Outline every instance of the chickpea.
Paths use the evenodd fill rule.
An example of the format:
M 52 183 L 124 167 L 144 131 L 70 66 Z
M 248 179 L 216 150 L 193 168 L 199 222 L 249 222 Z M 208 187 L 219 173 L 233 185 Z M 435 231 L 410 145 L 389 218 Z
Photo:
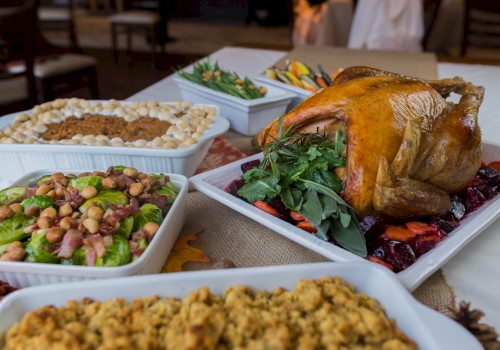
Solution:
M 87 208 L 86 213 L 87 217 L 90 218 L 100 221 L 102 220 L 104 214 L 104 210 L 99 207 L 95 206 L 93 206 Z
M 0 261 L 22 261 L 24 257 L 25 253 L 24 245 L 20 242 L 18 241 L 14 241 L 16 242 L 11 243 L 8 247 L 4 254 L 0 257 Z
M 28 217 L 33 217 L 38 216 L 39 210 L 39 208 L 35 207 L 29 207 L 24 211 L 25 215 L 30 216 Z
M 155 235 L 159 228 L 159 226 L 157 223 L 153 222 L 148 222 L 143 226 L 143 230 L 145 234 L 149 237 L 151 237 Z
M 50 243 L 56 243 L 60 242 L 63 238 L 65 231 L 65 230 L 59 227 L 53 227 L 49 229 L 46 234 L 45 237 Z
M 38 228 L 39 227 L 43 229 L 44 228 L 49 228 L 53 226 L 53 221 L 54 219 L 50 217 L 40 217 L 37 221 Z
M 62 216 L 68 216 L 72 214 L 73 213 L 73 209 L 69 203 L 67 203 L 63 205 L 59 208 L 59 215 Z
M 46 195 L 52 198 L 53 199 L 55 199 L 57 196 L 54 190 L 50 190 Z
M 42 184 L 36 191 L 35 195 L 44 195 L 48 193 L 51 189 L 49 185 L 45 184 Z
M 66 188 L 65 186 L 58 186 L 55 190 L 55 192 L 56 196 L 61 197 L 64 195 L 64 190 L 65 192 Z
M 60 228 L 67 230 L 71 229 L 77 226 L 76 221 L 76 220 L 70 217 L 63 217 L 59 223 Z
M 23 208 L 20 203 L 14 203 L 8 206 L 15 212 L 22 212 L 23 210 Z
M 142 183 L 131 183 L 129 189 L 129 193 L 130 195 L 135 197 L 140 195 L 143 192 L 144 186 Z
M 14 210 L 8 206 L 0 206 L 0 219 L 5 219 L 9 218 L 14 214 Z
M 64 174 L 60 172 L 56 172 L 58 173 L 53 173 L 50 177 L 50 179 L 54 180 L 56 179 L 60 179 L 64 177 Z
M 85 218 L 87 219 L 83 220 L 82 224 L 85 229 L 92 234 L 99 232 L 99 224 L 97 220 L 92 218 Z
M 86 186 L 81 192 L 81 196 L 86 199 L 89 199 L 93 197 L 97 194 L 97 189 L 93 186 Z
M 155 180 L 153 177 L 147 177 L 139 181 L 144 185 L 148 184 L 152 186 L 153 184 L 154 186 Z
M 114 189 L 117 187 L 117 183 L 116 182 L 113 178 L 109 177 L 107 177 L 103 179 L 102 184 L 103 188 L 107 190 Z
M 94 176 L 98 176 L 103 178 L 107 175 L 104 172 L 100 171 L 94 171 L 93 174 Z
M 124 167 L 123 174 L 126 176 L 134 178 L 138 175 L 138 170 L 134 168 L 128 167 L 126 167 L 125 169 Z
M 55 208 L 51 207 L 48 207 L 41 211 L 40 216 L 41 217 L 47 217 L 54 218 L 57 216 L 57 212 Z
M 137 176 L 137 179 L 141 180 L 141 181 L 146 178 L 148 177 L 148 175 L 142 172 L 139 172 Z

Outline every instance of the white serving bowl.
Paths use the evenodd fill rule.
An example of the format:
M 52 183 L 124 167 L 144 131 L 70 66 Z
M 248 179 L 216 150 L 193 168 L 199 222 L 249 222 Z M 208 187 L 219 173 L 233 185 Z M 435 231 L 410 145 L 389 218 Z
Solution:
M 155 274 L 160 272 L 184 224 L 188 187 L 188 180 L 184 175 L 166 173 L 179 190 L 179 194 L 164 219 L 154 237 L 142 255 L 137 260 L 125 265 L 114 267 L 77 266 L 40 263 L 0 261 L 0 280 L 5 281 L 18 288 L 46 284 L 127 276 L 149 274 Z M 30 173 L 16 181 L 12 186 L 25 186 L 33 183 L 43 176 L 57 172 L 79 174 L 85 170 L 51 169 L 49 170 L 40 170 Z M 98 170 L 106 171 L 106 167 Z
M 100 146 L 49 144 L 0 144 L 0 179 L 11 182 L 29 172 L 41 169 L 59 168 L 72 169 L 105 169 L 111 165 L 126 165 L 140 169 L 145 172 L 157 172 L 182 174 L 188 177 L 193 175 L 212 145 L 215 138 L 225 133 L 229 128 L 229 122 L 218 113 L 213 122 L 195 144 L 189 147 L 177 149 L 130 147 Z M 15 113 L 0 118 L 0 130 L 6 128 L 19 113 Z M 215 108 L 219 110 L 217 106 L 209 106 Z
M 394 319 L 401 330 L 416 342 L 420 349 L 425 350 L 459 349 L 478 350 L 483 349 L 472 334 L 455 321 L 420 303 L 403 287 L 399 281 L 383 267 L 359 263 L 330 263 L 288 265 L 177 273 L 151 276 L 141 276 L 75 283 L 43 286 L 16 291 L 8 295 L 0 304 L 0 346 L 4 333 L 27 312 L 47 305 L 64 306 L 68 300 L 80 300 L 87 297 L 99 301 L 121 297 L 128 301 L 137 298 L 154 296 L 183 298 L 195 289 L 205 286 L 209 287 L 212 293 L 220 295 L 229 287 L 237 285 L 246 285 L 253 289 L 270 291 L 280 287 L 292 290 L 299 279 L 317 279 L 327 276 L 336 276 L 353 285 L 358 291 L 378 300 L 385 309 L 388 317 Z
M 261 98 L 251 100 L 247 100 L 224 93 L 201 85 L 175 75 L 174 79 L 181 91 L 184 100 L 205 104 L 211 104 L 219 106 L 221 115 L 229 121 L 232 129 L 246 136 L 251 136 L 258 133 L 269 123 L 285 112 L 291 101 L 295 96 L 293 93 L 267 84 L 259 84 L 267 88 L 267 95 Z

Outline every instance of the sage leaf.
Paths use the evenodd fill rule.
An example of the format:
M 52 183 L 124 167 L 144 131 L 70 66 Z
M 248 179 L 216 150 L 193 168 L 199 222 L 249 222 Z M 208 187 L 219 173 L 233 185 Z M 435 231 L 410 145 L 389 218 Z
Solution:
M 315 235 L 315 237 L 319 238 L 325 241 L 328 241 L 328 232 L 330 229 L 331 225 L 331 221 L 329 220 L 324 220 L 318 225 L 313 226 L 317 229 L 317 232 L 313 235 Z
M 342 226 L 339 220 L 333 220 L 332 235 L 334 239 L 340 246 L 349 251 L 361 257 L 366 257 L 367 253 L 367 249 L 365 240 L 364 236 L 355 223 L 352 220 L 350 225 L 346 228 Z
M 316 191 L 325 195 L 329 196 L 334 199 L 340 204 L 342 204 L 346 206 L 348 206 L 348 205 L 339 195 L 329 188 L 312 181 L 301 179 L 297 179 L 300 181 L 304 184 L 306 188 Z
M 342 227 L 346 228 L 350 225 L 351 221 L 351 216 L 344 207 L 339 207 L 339 219 L 342 226 Z
M 281 200 L 286 207 L 292 210 L 300 211 L 303 201 L 304 196 L 302 192 L 299 189 L 295 188 L 290 188 L 288 185 L 287 187 L 283 187 L 281 193 L 280 192 Z
M 319 196 L 322 206 L 322 220 L 324 220 L 331 216 L 332 214 L 337 212 L 338 208 L 338 206 L 337 201 L 330 197 L 325 195 L 320 195 L 322 196 Z
M 299 214 L 303 215 L 310 223 L 314 225 L 318 225 L 321 223 L 322 211 L 322 206 L 318 196 L 318 192 L 311 190 L 307 190 L 304 195 L 304 201 L 300 210 Z

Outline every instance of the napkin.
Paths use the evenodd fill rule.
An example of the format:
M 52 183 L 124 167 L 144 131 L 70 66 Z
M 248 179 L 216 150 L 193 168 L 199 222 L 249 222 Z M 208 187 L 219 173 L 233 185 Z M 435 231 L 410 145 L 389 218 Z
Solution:
M 355 12 L 348 44 L 348 48 L 360 48 L 418 52 L 422 50 L 421 41 L 424 34 L 423 5 L 421 0 L 359 0 Z

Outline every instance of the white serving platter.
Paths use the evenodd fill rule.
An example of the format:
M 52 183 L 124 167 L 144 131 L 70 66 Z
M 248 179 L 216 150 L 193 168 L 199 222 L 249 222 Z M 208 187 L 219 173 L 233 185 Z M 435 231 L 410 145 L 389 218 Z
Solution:
M 40 169 L 58 168 L 71 169 L 105 169 L 111 165 L 124 165 L 134 167 L 146 172 L 157 172 L 182 174 L 188 177 L 193 175 L 212 145 L 215 138 L 225 133 L 229 128 L 229 122 L 218 113 L 214 121 L 194 145 L 180 149 L 172 149 L 132 147 L 98 146 L 51 144 L 0 144 L 0 163 L 8 166 L 0 166 L 0 179 L 12 182 L 26 173 Z M 29 114 L 31 110 L 13 113 L 0 118 L 0 130 L 6 128 L 19 113 L 25 113 Z M 218 106 L 209 106 L 215 108 L 219 112 Z M 133 103 L 125 101 L 121 104 Z
M 299 104 L 314 93 L 305 89 L 275 80 L 269 78 L 264 75 L 260 75 L 255 77 L 255 81 L 268 85 L 270 85 L 289 92 L 293 93 L 295 96 L 288 107 L 289 110 L 293 108 Z
M 240 176 L 242 172 L 240 166 L 248 161 L 263 158 L 261 153 L 242 159 L 222 167 L 194 176 L 189 179 L 192 187 L 248 217 L 256 221 L 287 238 L 332 260 L 342 262 L 351 262 L 360 261 L 370 264 L 374 264 L 336 245 L 321 240 L 301 229 L 269 214 L 242 200 L 224 191 L 225 187 L 232 181 Z M 486 228 L 500 217 L 500 195 L 491 200 L 474 212 L 461 222 L 460 226 L 451 232 L 448 237 L 431 250 L 418 258 L 415 263 L 406 269 L 396 274 L 406 288 L 413 291 L 428 277 L 443 265 Z M 500 159 L 500 145 L 487 143 L 483 147 L 483 159 L 486 163 Z
M 299 279 L 317 279 L 326 276 L 336 276 L 355 286 L 356 290 L 376 299 L 383 305 L 389 318 L 395 319 L 399 328 L 417 343 L 421 350 L 461 349 L 478 350 L 483 349 L 476 339 L 458 323 L 418 302 L 387 269 L 374 264 L 352 263 L 330 263 L 305 264 L 190 272 L 121 278 L 113 279 L 42 286 L 15 291 L 7 296 L 0 304 L 0 337 L 15 322 L 21 319 L 26 312 L 46 305 L 63 306 L 69 300 L 80 300 L 86 297 L 100 301 L 120 297 L 130 301 L 135 298 L 156 295 L 163 297 L 169 296 L 182 298 L 198 287 L 208 286 L 213 293 L 220 295 L 230 286 L 239 285 L 248 285 L 254 290 L 265 290 L 270 291 L 280 287 L 292 290 Z
M 153 239 L 142 255 L 137 260 L 125 265 L 114 267 L 77 266 L 40 263 L 0 261 L 0 279 L 9 283 L 17 288 L 27 287 L 46 284 L 66 282 L 127 276 L 147 274 L 155 274 L 160 272 L 185 222 L 185 212 L 188 188 L 188 178 L 182 175 L 166 173 L 179 190 L 179 194 L 165 217 Z M 89 170 L 50 169 L 31 172 L 18 180 L 11 186 L 25 186 L 33 183 L 43 176 L 57 172 L 78 174 Z M 103 168 L 98 170 L 104 171 L 108 168 Z
M 290 103 L 295 96 L 292 92 L 287 91 L 268 84 L 260 84 L 268 89 L 265 96 L 257 99 L 247 100 L 224 93 L 201 85 L 190 81 L 179 76 L 174 76 L 174 80 L 180 89 L 184 100 L 205 104 L 211 104 L 219 106 L 221 115 L 229 120 L 232 129 L 244 135 L 251 136 L 258 133 L 269 123 L 279 116 L 285 113 Z

